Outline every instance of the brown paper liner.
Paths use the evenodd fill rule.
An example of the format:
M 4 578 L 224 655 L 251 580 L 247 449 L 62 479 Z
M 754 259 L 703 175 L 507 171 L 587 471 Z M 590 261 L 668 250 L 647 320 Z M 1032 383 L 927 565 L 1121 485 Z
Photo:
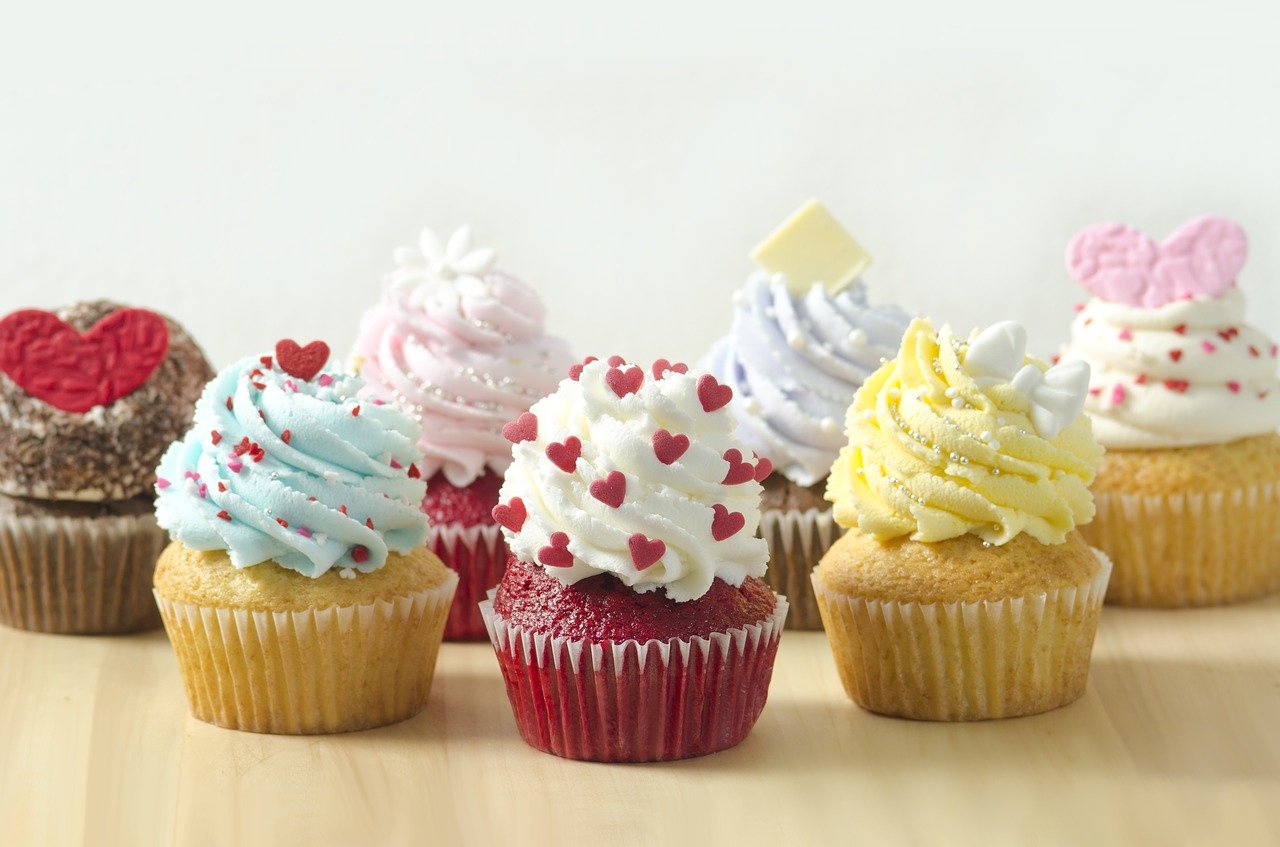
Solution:
M 848 696 L 863 709 L 883 714 L 920 720 L 963 721 L 1019 716 L 1045 712 L 1076 700 L 1083 693 L 1087 679 L 1092 645 L 1111 567 L 1106 555 L 1096 550 L 1102 566 L 1098 574 L 1083 584 L 1019 598 L 991 601 L 922 604 L 875 600 L 825 591 L 814 577 L 814 588 L 840 676 Z
M 291 612 L 268 612 L 208 607 L 170 601 L 156 593 L 155 597 L 178 660 L 191 710 L 196 718 L 226 728 L 271 734 L 311 734 L 347 732 L 389 724 L 415 716 L 426 703 L 457 577 L 451 572 L 444 583 L 431 589 L 365 604 Z
M 170 539 L 157 525 L 153 515 L 91 517 L 0 516 L 0 623 L 25 630 L 65 634 L 98 634 L 121 633 L 157 628 L 161 623 L 150 591 L 157 558 Z
M 1280 590 L 1280 485 L 1266 484 L 1224 492 L 1160 495 L 1153 496 L 1105 492 L 1096 494 L 1097 514 L 1092 522 L 1079 528 L 1090 544 L 1106 552 L 1116 564 L 1106 600 L 1113 604 L 1158 607 L 1184 607 L 1222 604 L 1244 600 Z
M 769 510 L 762 512 L 759 534 L 768 544 L 770 556 L 767 571 L 763 578 L 776 592 L 787 597 L 791 603 L 786 628 L 800 630 L 821 630 L 823 626 L 810 578 L 820 559 L 845 530 L 836 523 L 830 510 L 810 509 L 805 511 Z

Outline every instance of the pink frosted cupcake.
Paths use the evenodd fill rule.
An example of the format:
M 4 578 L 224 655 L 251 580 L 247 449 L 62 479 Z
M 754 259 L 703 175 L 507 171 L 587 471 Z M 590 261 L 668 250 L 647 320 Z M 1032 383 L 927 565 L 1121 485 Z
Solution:
M 444 243 L 430 230 L 422 230 L 417 247 L 402 247 L 394 253 L 397 269 L 387 276 L 383 297 L 363 317 L 353 356 L 353 368 L 367 381 L 369 392 L 406 408 L 421 424 L 422 475 L 429 482 L 422 508 L 432 523 L 428 545 L 460 576 L 460 583 L 445 634 L 448 639 L 484 639 L 486 631 L 476 605 L 502 577 L 508 554 L 502 535 L 491 515 L 512 451 L 502 428 L 554 388 L 573 358 L 565 341 L 545 333 L 545 309 L 533 288 L 493 266 L 494 251 L 471 246 L 470 229 L 462 226 Z

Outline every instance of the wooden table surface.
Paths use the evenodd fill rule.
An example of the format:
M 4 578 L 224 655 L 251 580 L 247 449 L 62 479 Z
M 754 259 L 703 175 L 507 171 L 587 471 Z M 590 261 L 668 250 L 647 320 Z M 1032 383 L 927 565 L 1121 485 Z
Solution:
M 429 706 L 415 720 L 343 737 L 271 737 L 223 730 L 188 718 L 173 657 L 162 632 L 126 637 L 61 637 L 0 630 L 0 845 L 251 845 L 494 844 L 982 844 L 1280 844 L 1280 597 L 1232 608 L 1176 612 L 1107 608 L 1101 624 L 1088 691 L 1080 701 L 1053 714 L 966 726 L 916 723 L 872 716 L 853 707 L 840 688 L 822 633 L 785 633 L 767 708 L 750 737 L 738 749 L 676 764 L 611 766 L 566 761 L 526 748 L 516 732 L 490 646 L 445 644 Z

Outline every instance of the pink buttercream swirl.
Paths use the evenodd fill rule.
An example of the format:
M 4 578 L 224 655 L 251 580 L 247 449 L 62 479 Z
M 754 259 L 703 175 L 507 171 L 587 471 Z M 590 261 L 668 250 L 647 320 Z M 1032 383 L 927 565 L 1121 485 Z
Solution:
M 423 475 L 428 478 L 441 470 L 450 484 L 462 487 L 470 484 L 488 468 L 502 474 L 511 462 L 511 444 L 502 436 L 501 427 L 555 389 L 573 358 L 565 340 L 545 334 L 545 309 L 536 293 L 526 283 L 500 271 L 479 268 L 456 274 L 442 272 L 429 253 L 426 267 L 399 253 L 400 268 L 390 276 L 382 299 L 364 315 L 352 357 L 371 394 L 403 407 L 422 423 Z

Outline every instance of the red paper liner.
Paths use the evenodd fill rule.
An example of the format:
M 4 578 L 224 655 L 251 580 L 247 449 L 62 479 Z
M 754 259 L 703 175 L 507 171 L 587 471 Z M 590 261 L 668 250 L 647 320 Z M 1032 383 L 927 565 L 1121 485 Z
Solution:
M 459 576 L 458 589 L 446 624 L 444 639 L 452 641 L 482 641 L 488 637 L 486 625 L 480 613 L 479 604 L 486 599 L 489 590 L 496 587 L 504 575 L 508 558 L 508 549 L 499 525 L 478 525 L 466 527 L 432 525 L 427 544 L 434 553 Z
M 764 708 L 779 641 L 789 607 L 785 597 L 778 596 L 774 613 L 756 624 L 702 638 L 594 643 L 526 631 L 493 612 L 492 591 L 480 607 L 497 655 L 519 731 L 530 747 L 565 758 L 606 762 L 664 761 L 707 755 L 735 746 L 745 738 Z

